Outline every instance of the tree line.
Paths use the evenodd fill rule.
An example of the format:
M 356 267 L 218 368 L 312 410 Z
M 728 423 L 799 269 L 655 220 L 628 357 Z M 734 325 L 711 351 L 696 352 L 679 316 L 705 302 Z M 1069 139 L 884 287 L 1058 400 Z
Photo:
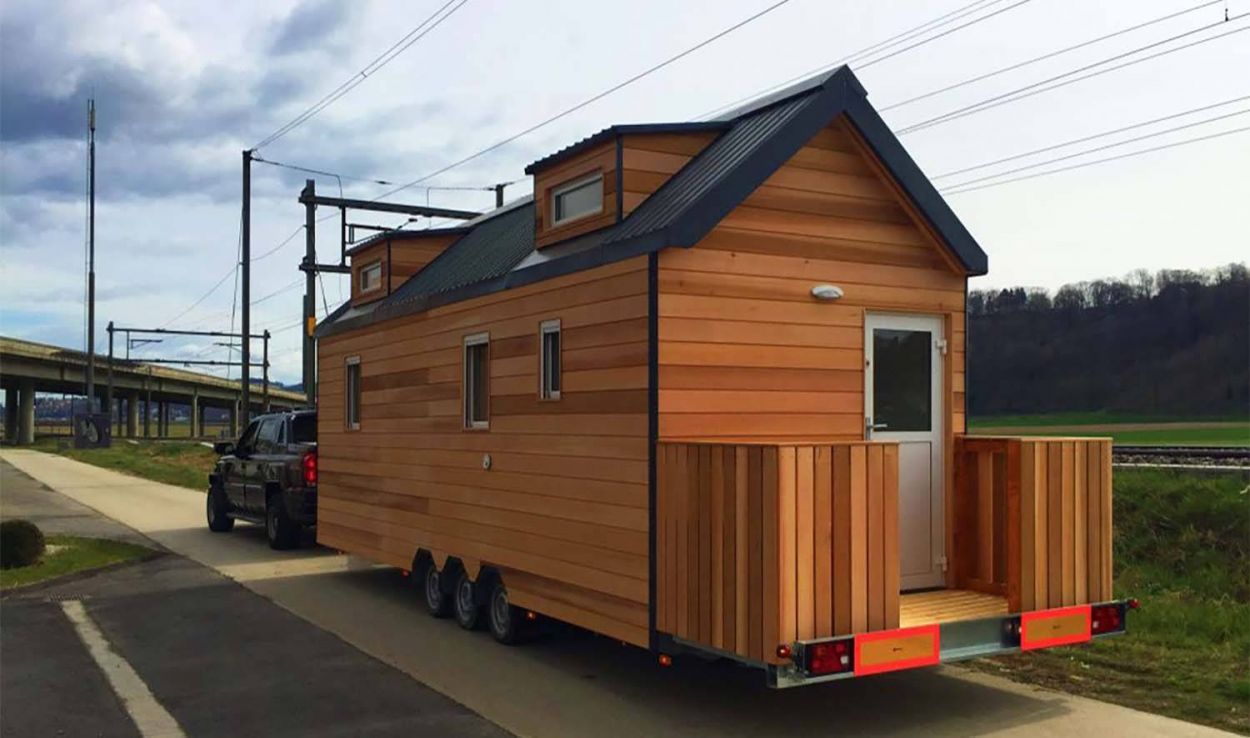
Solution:
M 1019 288 L 971 291 L 968 296 L 968 404 L 972 416 L 1090 411 L 1189 416 L 1245 416 L 1250 413 L 1250 280 L 1245 263 L 1205 271 L 1165 270 L 1154 273 L 1139 269 L 1120 279 L 1108 279 L 1064 285 L 1052 295 L 1045 289 Z

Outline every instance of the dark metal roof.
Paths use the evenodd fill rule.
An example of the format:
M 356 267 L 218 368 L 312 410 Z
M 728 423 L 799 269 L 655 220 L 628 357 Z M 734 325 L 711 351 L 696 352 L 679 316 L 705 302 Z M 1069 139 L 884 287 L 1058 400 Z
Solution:
M 529 174 L 568 158 L 617 136 L 627 134 L 668 133 L 707 131 L 719 131 L 728 128 L 727 124 L 719 121 L 700 122 L 658 123 L 646 124 L 620 124 L 608 127 L 532 163 L 525 168 L 524 173 Z
M 379 232 L 352 246 L 343 253 L 348 256 L 370 247 L 378 243 L 389 240 L 395 241 L 434 236 L 463 234 L 471 230 L 466 226 L 451 226 L 453 227 L 429 228 L 422 230 L 395 230 Z
M 830 74 L 804 82 L 738 109 L 733 119 L 714 124 L 724 132 L 621 222 L 562 244 L 534 251 L 534 203 L 531 197 L 464 224 L 469 232 L 387 298 L 367 306 L 334 312 L 317 330 L 324 336 L 377 320 L 423 311 L 432 307 L 586 269 L 669 247 L 692 247 L 837 115 L 845 115 L 908 197 L 971 275 L 986 273 L 987 257 L 866 99 L 865 91 L 849 68 L 842 67 Z M 552 156 L 565 156 L 620 132 L 637 132 L 639 127 L 614 126 Z M 648 126 L 648 130 L 691 130 L 692 124 L 662 127 Z M 531 165 L 527 171 L 549 162 L 550 157 Z

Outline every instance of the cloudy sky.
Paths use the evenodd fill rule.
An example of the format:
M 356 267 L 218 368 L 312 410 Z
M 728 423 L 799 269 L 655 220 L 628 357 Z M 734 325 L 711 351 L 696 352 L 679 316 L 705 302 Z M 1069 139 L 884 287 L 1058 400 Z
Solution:
M 0 8 L 0 333 L 70 346 L 84 345 L 85 101 L 94 95 L 98 110 L 97 241 L 98 331 L 107 323 L 229 330 L 240 207 L 240 154 L 347 79 L 442 5 L 445 0 L 148 2 L 137 0 L 42 2 L 6 0 Z M 896 130 L 1183 33 L 1124 61 L 1225 34 L 1229 35 L 902 136 L 905 146 L 931 176 L 1217 103 L 1229 104 L 1040 155 L 937 180 L 942 186 L 1203 120 L 1229 116 L 1129 145 L 1055 162 L 1024 174 L 1250 126 L 1250 80 L 1250 31 L 1250 0 L 1117 0 L 986 0 L 946 29 L 996 14 L 879 63 L 852 63 L 879 108 L 1173 13 L 1194 9 L 1169 20 L 883 112 Z M 467 0 L 431 32 L 320 114 L 259 152 L 267 159 L 393 183 L 413 180 L 557 113 L 771 5 L 775 0 L 589 2 Z M 991 273 L 973 286 L 1044 286 L 1123 274 L 1134 268 L 1205 268 L 1246 259 L 1250 246 L 1250 132 L 951 196 L 952 205 L 990 255 Z M 968 5 L 968 0 L 894 0 L 887 2 L 794 0 L 629 87 L 426 184 L 470 189 L 517 179 L 526 163 L 611 123 L 688 120 Z M 299 235 L 253 267 L 254 330 L 274 330 L 273 372 L 280 380 L 299 381 Z M 267 253 L 300 228 L 304 213 L 296 199 L 306 173 L 254 165 L 253 255 Z M 411 188 L 394 199 L 473 209 L 489 208 L 493 196 L 484 191 Z M 185 339 L 148 350 L 223 359 L 227 349 Z M 323 260 L 335 257 L 338 224 L 331 220 L 318 229 Z M 339 304 L 347 285 L 327 276 L 318 311 Z M 344 178 L 345 195 L 370 198 L 389 188 Z M 395 226 L 398 216 L 359 214 L 355 220 Z M 317 175 L 319 191 L 338 194 L 339 180 Z M 528 192 L 524 178 L 507 190 L 510 198 Z

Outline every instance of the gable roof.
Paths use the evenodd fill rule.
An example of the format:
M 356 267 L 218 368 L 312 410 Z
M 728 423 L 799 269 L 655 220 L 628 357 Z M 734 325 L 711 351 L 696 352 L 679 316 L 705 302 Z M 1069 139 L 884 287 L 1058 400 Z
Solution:
M 359 308 L 335 311 L 317 328 L 320 336 L 456 301 L 673 247 L 692 247 L 834 118 L 844 114 L 897 184 L 970 275 L 987 273 L 986 255 L 867 100 L 866 92 L 848 67 L 840 67 L 831 73 L 820 75 L 731 111 L 725 119 L 708 123 L 637 127 L 613 126 L 527 167 L 527 172 L 573 154 L 623 132 L 687 130 L 720 130 L 720 135 L 627 216 L 611 226 L 537 251 L 534 242 L 534 204 L 531 196 L 462 225 L 469 231 L 387 298 Z

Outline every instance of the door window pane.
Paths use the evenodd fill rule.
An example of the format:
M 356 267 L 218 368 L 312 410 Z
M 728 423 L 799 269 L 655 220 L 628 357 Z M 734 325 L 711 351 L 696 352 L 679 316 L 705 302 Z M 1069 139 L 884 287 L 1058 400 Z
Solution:
M 889 432 L 904 431 L 931 431 L 932 411 L 932 334 L 927 331 L 884 329 L 873 329 L 873 423 L 881 430 Z

